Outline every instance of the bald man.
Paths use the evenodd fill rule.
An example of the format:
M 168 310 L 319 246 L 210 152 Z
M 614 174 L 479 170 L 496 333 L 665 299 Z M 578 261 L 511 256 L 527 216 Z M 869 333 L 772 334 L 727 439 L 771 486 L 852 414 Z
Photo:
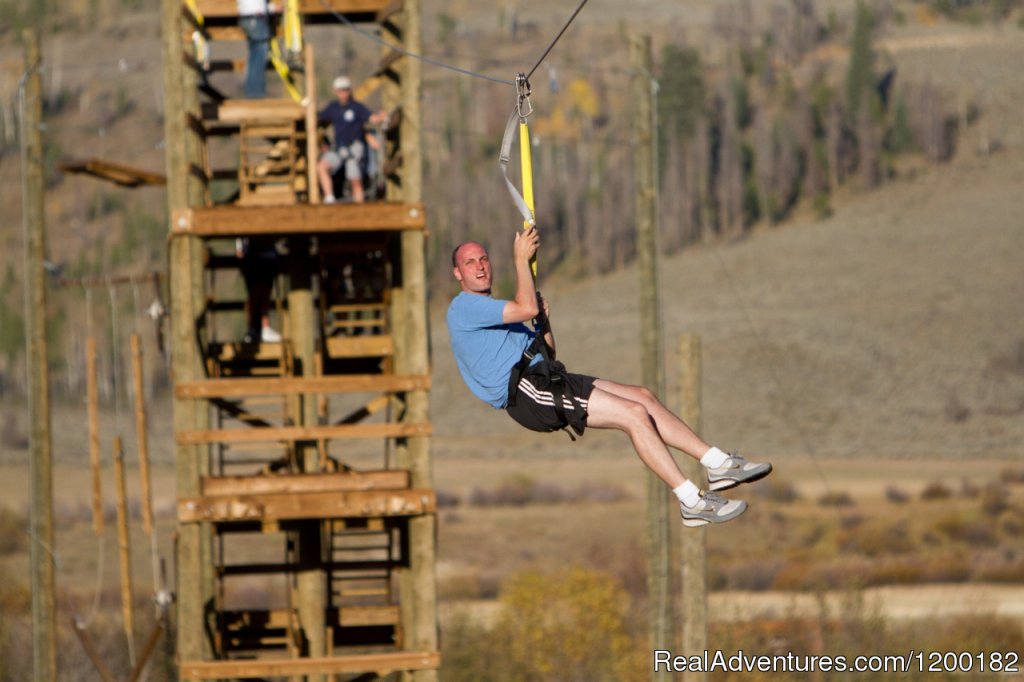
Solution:
M 504 409 L 516 422 L 533 431 L 547 432 L 570 428 L 581 436 L 586 427 L 621 430 L 629 436 L 637 455 L 677 496 L 684 525 L 692 527 L 729 521 L 743 513 L 747 506 L 743 501 L 726 499 L 715 492 L 763 478 L 771 472 L 772 464 L 751 462 L 736 454 L 728 454 L 704 441 L 645 388 L 569 372 L 555 357 L 555 341 L 547 320 L 549 307 L 536 293 L 530 262 L 539 248 L 539 233 L 534 227 L 516 235 L 513 250 L 516 284 L 515 295 L 510 301 L 491 297 L 493 274 L 487 250 L 481 243 L 471 241 L 460 244 L 452 253 L 453 275 L 462 289 L 448 308 L 447 321 L 453 351 L 461 376 L 473 394 L 496 409 Z M 684 477 L 668 448 L 675 448 L 699 460 L 707 468 L 709 488 L 706 492 Z M 530 329 L 525 323 L 536 318 L 542 321 L 540 334 Z

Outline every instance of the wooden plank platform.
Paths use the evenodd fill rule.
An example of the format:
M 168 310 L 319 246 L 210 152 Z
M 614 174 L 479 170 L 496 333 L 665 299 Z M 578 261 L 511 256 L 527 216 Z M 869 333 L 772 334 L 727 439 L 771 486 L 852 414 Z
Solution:
M 386 393 L 430 389 L 430 375 L 412 375 L 362 374 L 307 377 L 244 378 L 221 378 L 177 383 L 175 387 L 175 397 L 183 399 L 235 398 L 257 395 L 281 395 L 345 393 L 368 393 L 375 392 Z
M 326 233 L 423 230 L 427 224 L 423 205 L 418 203 L 378 202 L 358 203 L 353 203 L 259 207 L 219 206 L 204 208 L 192 208 L 175 211 L 172 220 L 174 234 L 186 234 L 207 237 L 228 237 L 262 235 L 313 234 Z
M 435 512 L 436 498 L 433 489 L 407 489 L 388 491 L 364 491 L 292 494 L 248 495 L 213 495 L 181 498 L 178 503 L 178 522 L 210 522 L 214 523 L 362 517 L 412 516 Z
M 356 627 L 396 625 L 400 623 L 400 608 L 396 605 L 360 605 L 358 606 L 343 606 L 336 610 L 334 618 L 328 618 L 328 625 L 339 625 L 343 627 Z M 243 610 L 222 612 L 228 629 L 236 629 L 251 627 L 249 623 L 256 623 L 265 628 L 283 628 L 289 626 L 289 612 L 284 609 L 274 609 L 268 610 L 249 609 Z
M 182 661 L 179 665 L 179 673 L 182 680 L 204 680 L 208 679 L 282 677 L 304 675 L 370 672 L 382 675 L 397 671 L 438 669 L 441 661 L 439 652 L 403 652 L 349 655 L 340 657 L 285 659 L 198 661 Z
M 350 336 L 332 336 L 327 339 L 327 354 L 331 359 L 387 357 L 394 354 L 394 339 L 389 335 L 380 334 L 378 335 Z M 219 362 L 224 363 L 245 360 L 260 362 L 281 360 L 282 354 L 282 344 L 261 342 L 256 346 L 230 342 L 210 344 L 210 356 Z
M 300 427 L 299 426 L 238 429 L 187 430 L 176 433 L 176 442 L 180 445 L 196 445 L 220 443 L 249 443 L 253 442 L 294 441 L 347 438 L 348 439 L 426 436 L 433 432 L 430 423 L 403 423 L 354 424 Z
M 262 98 L 260 99 L 227 99 L 217 102 L 204 102 L 202 106 L 202 117 L 205 123 L 235 123 L 259 121 L 303 121 L 305 116 L 305 108 L 290 98 Z
M 403 489 L 409 487 L 410 476 L 407 470 L 381 470 L 379 471 L 319 473 L 311 474 L 275 474 L 255 476 L 234 476 L 204 477 L 200 479 L 200 490 L 202 495 L 293 494 L 316 492 L 336 492 Z
M 330 14 L 331 10 L 346 15 L 371 15 L 375 17 L 386 11 L 392 0 L 300 0 L 299 11 L 302 15 Z M 238 13 L 236 0 L 197 0 L 196 4 L 198 9 L 205 19 L 231 18 L 237 19 Z

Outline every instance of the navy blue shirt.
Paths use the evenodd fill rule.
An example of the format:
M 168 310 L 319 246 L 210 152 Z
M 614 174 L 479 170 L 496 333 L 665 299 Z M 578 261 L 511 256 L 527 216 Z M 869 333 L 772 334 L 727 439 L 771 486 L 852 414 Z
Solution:
M 322 124 L 330 123 L 333 127 L 334 133 L 334 144 L 336 149 L 349 146 L 355 141 L 364 139 L 364 129 L 371 115 L 370 110 L 360 102 L 351 99 L 345 106 L 336 99 L 325 107 L 318 115 L 318 122 Z

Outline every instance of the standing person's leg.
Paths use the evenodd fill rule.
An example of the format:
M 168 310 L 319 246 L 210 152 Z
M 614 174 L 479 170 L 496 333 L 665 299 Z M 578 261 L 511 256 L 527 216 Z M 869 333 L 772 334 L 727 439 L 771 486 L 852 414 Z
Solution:
M 247 38 L 248 52 L 244 85 L 244 93 L 247 98 L 261 98 L 265 96 L 266 90 L 266 64 L 269 51 L 269 42 L 271 37 L 269 21 L 266 16 L 247 16 L 241 18 L 241 24 Z

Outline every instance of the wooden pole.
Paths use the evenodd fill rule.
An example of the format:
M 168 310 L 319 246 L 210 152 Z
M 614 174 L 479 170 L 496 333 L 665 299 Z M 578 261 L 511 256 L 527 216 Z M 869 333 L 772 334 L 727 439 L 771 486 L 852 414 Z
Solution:
M 327 576 L 321 565 L 322 541 L 322 521 L 311 520 L 302 524 L 297 534 L 299 567 L 296 576 L 299 619 L 307 642 L 307 656 L 315 658 L 327 656 L 326 626 L 327 594 Z M 287 298 L 290 323 L 290 339 L 295 355 L 297 373 L 305 377 L 315 376 L 316 348 L 314 332 L 316 327 L 310 268 L 310 242 L 308 237 L 293 237 L 289 243 L 289 265 L 290 285 Z M 315 440 L 297 442 L 297 459 L 304 472 L 313 473 L 319 470 L 320 458 Z M 316 394 L 310 393 L 299 396 L 298 411 L 294 418 L 299 426 L 311 426 L 317 423 Z M 306 677 L 309 682 L 326 682 L 326 677 L 318 674 Z
M 651 42 L 649 36 L 633 34 L 630 40 L 630 52 L 633 71 L 632 84 L 634 147 L 635 207 L 637 237 L 637 258 L 640 281 L 641 355 L 643 384 L 659 397 L 663 397 L 664 385 L 661 356 L 658 275 L 657 197 L 654 178 L 653 81 L 651 74 Z M 664 482 L 652 472 L 647 472 L 647 516 L 649 623 L 650 642 L 654 649 L 670 650 L 672 638 L 670 591 L 670 529 L 668 523 L 668 490 Z
M 141 341 L 138 334 L 132 334 L 130 340 L 135 400 L 135 421 L 141 485 L 143 529 L 147 536 L 151 535 L 153 528 L 151 484 L 148 455 L 148 442 L 146 412 L 143 378 L 143 370 Z
M 162 42 L 164 67 L 165 133 L 165 157 L 167 184 L 168 216 L 189 207 L 188 159 L 186 137 L 185 62 L 182 36 L 185 28 L 180 0 L 162 0 Z M 194 255 L 199 246 L 197 237 L 175 236 L 169 242 L 169 288 L 171 325 L 171 373 L 175 382 L 199 380 L 201 363 L 195 341 L 197 311 L 192 291 Z M 203 529 L 201 524 L 177 524 L 177 612 L 176 627 L 177 655 L 180 660 L 203 660 L 210 649 L 204 629 L 203 548 Z M 176 449 L 176 476 L 177 494 L 182 497 L 198 495 L 200 472 L 200 446 L 180 445 Z M 175 399 L 173 406 L 174 431 L 196 429 L 198 423 L 196 415 L 202 409 L 192 400 Z
M 134 606 L 134 595 L 131 565 L 131 553 L 123 454 L 123 445 L 120 436 L 114 438 L 113 449 L 117 503 L 117 514 L 123 623 L 128 645 L 130 661 L 135 665 Z
M 423 231 L 406 231 L 401 236 L 401 282 L 393 299 L 396 342 L 395 373 L 426 374 L 430 372 L 428 348 L 429 329 L 427 316 L 425 239 Z M 439 641 L 437 620 L 436 569 L 436 515 L 429 514 L 411 518 L 409 522 L 410 567 L 401 577 L 403 621 L 407 628 L 408 648 L 419 651 L 437 651 Z M 388 195 L 407 202 L 421 202 L 423 197 L 422 162 L 422 65 L 418 60 L 405 59 L 402 66 L 400 90 L 396 95 L 401 106 L 400 152 L 402 157 L 401 186 L 392 189 L 398 196 Z M 398 466 L 409 469 L 413 488 L 429 488 L 433 486 L 430 440 L 426 435 L 406 439 L 396 451 Z M 406 49 L 419 54 L 422 48 L 422 0 L 405 0 L 401 14 L 400 35 L 396 35 Z M 429 420 L 429 394 L 426 389 L 406 393 L 405 421 L 424 423 Z M 437 682 L 437 670 L 419 670 L 402 676 L 421 682 Z
M 95 336 L 89 336 L 86 341 L 86 368 L 90 464 L 92 483 L 92 502 L 94 531 L 97 537 L 102 537 L 104 530 L 104 517 L 102 503 L 102 489 L 101 476 L 102 470 L 99 422 L 98 373 L 98 356 Z
M 681 554 L 681 580 L 682 646 L 680 653 L 685 656 L 698 656 L 708 649 L 707 616 L 707 583 L 706 538 L 705 528 L 687 528 L 683 534 Z M 680 367 L 679 386 L 680 416 L 693 430 L 699 433 L 701 428 L 701 386 L 702 380 L 701 341 L 699 336 L 692 334 L 682 334 L 679 340 L 679 353 Z M 706 488 L 705 469 L 697 460 L 687 457 L 682 464 L 683 473 L 699 487 Z M 683 678 L 688 681 L 707 680 L 707 673 L 687 671 Z
M 303 48 L 305 76 L 305 89 L 304 104 L 306 109 L 305 114 L 307 168 L 308 204 L 320 204 L 320 190 L 318 182 L 317 167 L 319 151 L 319 132 L 317 126 L 317 107 L 315 61 L 313 46 L 307 43 Z
M 46 255 L 41 81 L 40 72 L 40 43 L 38 31 L 30 28 L 23 31 L 25 74 L 22 81 L 22 142 L 25 304 L 27 364 L 28 368 L 28 406 L 30 430 L 31 508 L 30 528 L 32 541 L 30 549 L 32 609 L 33 679 L 39 681 L 56 679 L 55 561 L 54 556 L 52 450 L 47 355 L 46 276 L 43 264 Z

